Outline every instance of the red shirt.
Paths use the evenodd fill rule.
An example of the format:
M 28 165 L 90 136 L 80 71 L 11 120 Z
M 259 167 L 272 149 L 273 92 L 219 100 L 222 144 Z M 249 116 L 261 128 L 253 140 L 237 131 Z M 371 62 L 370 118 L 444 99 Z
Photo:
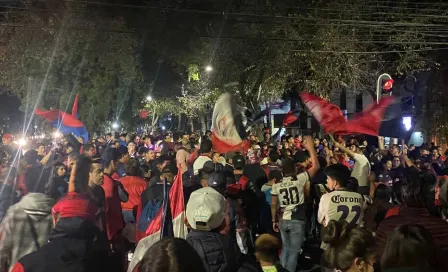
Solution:
M 105 193 L 105 211 L 106 223 L 108 239 L 113 240 L 124 227 L 124 222 L 122 213 L 121 202 L 118 191 L 118 181 L 112 178 L 108 175 L 104 174 L 104 182 L 102 186 Z
M 141 200 L 141 195 L 143 191 L 147 188 L 147 184 L 145 180 L 142 178 L 135 176 L 126 176 L 124 177 L 123 177 L 119 180 L 122 184 L 124 188 L 128 193 L 129 194 L 129 198 L 127 202 L 125 203 L 121 203 L 122 210 L 137 210 L 137 208 L 140 204 Z

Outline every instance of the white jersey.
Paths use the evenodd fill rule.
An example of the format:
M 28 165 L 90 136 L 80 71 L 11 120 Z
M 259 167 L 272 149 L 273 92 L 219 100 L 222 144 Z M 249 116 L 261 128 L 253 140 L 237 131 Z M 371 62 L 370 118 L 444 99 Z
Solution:
M 353 177 L 357 179 L 359 187 L 360 186 L 368 186 L 368 179 L 370 172 L 370 163 L 366 157 L 365 155 L 359 154 L 354 154 L 354 158 L 355 162 L 351 175 L 351 177 Z
M 310 180 L 308 172 L 305 172 L 297 175 L 297 180 L 293 180 L 289 177 L 283 178 L 283 182 L 272 185 L 271 195 L 278 196 L 278 200 L 279 204 L 283 211 L 282 219 L 287 220 L 305 220 L 305 208 L 303 204 L 305 199 L 304 192 L 304 187 L 306 183 Z
M 334 220 L 338 221 L 342 219 L 346 221 L 351 224 L 359 225 L 363 219 L 364 212 L 367 206 L 367 204 L 371 204 L 371 200 L 370 197 L 361 195 L 361 194 L 354 192 L 339 190 L 337 190 L 323 195 L 320 201 L 318 213 L 318 220 L 322 225 L 326 226 L 330 220 Z

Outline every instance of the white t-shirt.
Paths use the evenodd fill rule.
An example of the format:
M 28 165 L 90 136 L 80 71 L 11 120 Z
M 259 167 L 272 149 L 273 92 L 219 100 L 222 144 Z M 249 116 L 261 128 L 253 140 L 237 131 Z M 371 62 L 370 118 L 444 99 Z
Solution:
M 370 164 L 366 156 L 365 156 L 361 154 L 355 154 L 353 158 L 355 161 L 355 163 L 352 171 L 351 176 L 352 177 L 356 178 L 358 181 L 358 185 L 361 186 L 368 186 L 368 178 L 370 171 Z
M 362 222 L 365 209 L 367 208 L 367 205 L 373 203 L 369 196 L 364 196 L 358 193 L 354 192 L 339 190 L 337 190 L 330 193 L 324 194 L 321 198 L 318 211 L 318 222 L 325 226 L 327 225 L 329 221 L 334 220 L 338 221 L 342 219 L 346 220 L 349 223 L 358 225 Z
M 193 167 L 194 175 L 198 175 L 200 170 L 202 169 L 206 161 L 212 161 L 208 156 L 204 156 L 200 155 L 195 161 L 193 165 Z
M 304 220 L 305 207 L 304 206 L 304 187 L 306 183 L 310 180 L 309 174 L 305 172 L 297 175 L 297 180 L 293 180 L 289 177 L 283 178 L 283 182 L 272 185 L 271 195 L 278 196 L 278 200 L 279 204 L 283 211 L 282 219 L 287 220 Z

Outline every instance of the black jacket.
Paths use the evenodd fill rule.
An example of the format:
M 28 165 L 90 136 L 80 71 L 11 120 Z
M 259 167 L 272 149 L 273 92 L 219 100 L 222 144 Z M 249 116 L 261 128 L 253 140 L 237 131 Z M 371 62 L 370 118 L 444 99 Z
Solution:
M 204 266 L 207 272 L 255 272 L 262 271 L 260 266 L 256 262 L 246 255 L 242 254 L 241 253 L 235 241 L 228 235 L 222 235 L 215 231 L 208 232 L 196 231 L 194 230 L 187 235 L 187 240 L 197 252 L 203 261 L 204 262 Z
M 109 267 L 111 262 L 109 256 L 109 252 L 107 238 L 92 222 L 84 219 L 75 217 L 76 218 L 64 218 L 60 219 L 50 235 L 49 242 L 37 251 L 22 257 L 19 261 L 23 268 L 23 272 L 70 272 L 119 271 L 117 268 Z

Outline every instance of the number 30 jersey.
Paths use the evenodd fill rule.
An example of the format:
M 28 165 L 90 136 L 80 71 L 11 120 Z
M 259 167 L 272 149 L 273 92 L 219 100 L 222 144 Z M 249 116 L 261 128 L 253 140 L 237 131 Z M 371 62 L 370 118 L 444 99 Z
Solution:
M 365 209 L 366 209 L 368 204 L 371 204 L 371 200 L 370 197 L 361 195 L 361 194 L 354 192 L 339 190 L 337 190 L 323 195 L 320 201 L 318 213 L 318 221 L 325 226 L 327 225 L 329 221 L 334 220 L 338 221 L 342 219 L 351 224 L 359 225 L 362 222 Z
M 282 182 L 272 185 L 271 195 L 278 196 L 278 202 L 283 212 L 282 219 L 287 220 L 305 220 L 304 192 L 304 188 L 305 184 L 309 181 L 309 174 L 305 172 L 297 175 L 297 180 L 292 180 L 292 177 L 285 177 Z

